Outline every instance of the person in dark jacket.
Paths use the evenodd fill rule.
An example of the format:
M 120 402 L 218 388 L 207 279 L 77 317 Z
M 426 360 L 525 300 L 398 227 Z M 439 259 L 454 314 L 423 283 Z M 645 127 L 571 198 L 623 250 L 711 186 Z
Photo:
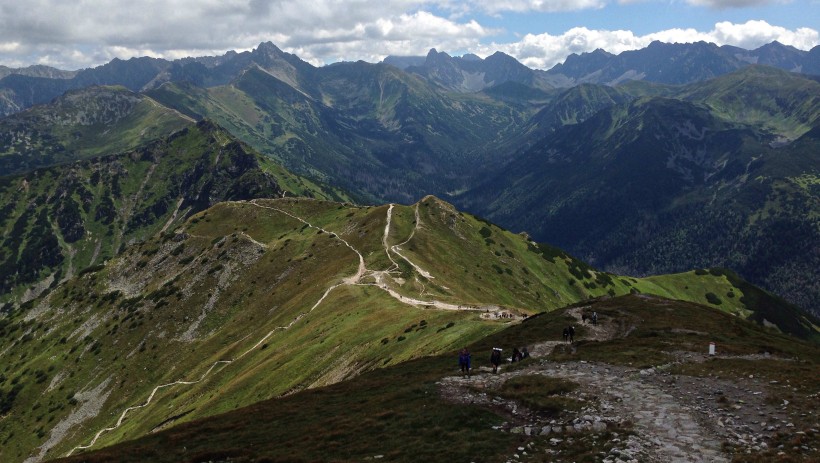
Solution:
M 466 347 L 462 349 L 459 355 L 459 365 L 463 376 L 470 377 L 471 361 L 471 355 L 468 349 Z
M 497 375 L 499 365 L 501 361 L 501 353 L 502 349 L 500 348 L 493 348 L 493 350 L 490 359 L 491 363 L 493 367 L 493 373 Z
M 570 343 L 574 342 L 574 335 L 575 331 L 573 326 L 571 324 L 568 328 L 569 340 Z
M 563 336 L 564 342 L 567 342 L 569 337 L 569 330 L 566 326 L 563 330 Z
M 514 347 L 513 350 L 512 357 L 511 361 L 513 362 L 520 361 L 522 357 L 520 351 L 519 352 L 518 348 Z

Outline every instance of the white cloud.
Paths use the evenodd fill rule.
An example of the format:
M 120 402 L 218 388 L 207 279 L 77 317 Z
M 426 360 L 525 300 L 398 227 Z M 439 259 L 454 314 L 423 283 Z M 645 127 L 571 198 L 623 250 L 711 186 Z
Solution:
M 804 27 L 792 31 L 782 27 L 770 25 L 765 21 L 751 21 L 741 24 L 735 24 L 728 22 L 720 22 L 715 25 L 715 29 L 710 34 L 716 43 L 734 45 L 743 48 L 756 48 L 776 40 L 786 45 L 790 45 L 800 49 L 809 49 L 820 43 L 820 36 L 817 30 Z
M 484 55 L 500 50 L 512 55 L 531 67 L 548 68 L 564 59 L 567 55 L 602 48 L 614 53 L 643 47 L 653 40 L 684 42 L 702 40 L 751 48 L 776 40 L 805 50 L 819 43 L 817 30 L 809 28 L 788 29 L 771 25 L 764 21 L 751 21 L 741 24 L 718 22 L 713 30 L 669 29 L 642 35 L 626 30 L 610 30 L 576 27 L 557 35 L 533 33 L 525 34 L 516 42 L 486 43 L 502 33 L 518 33 L 517 26 L 500 15 L 516 16 L 542 14 L 539 18 L 555 18 L 552 12 L 575 11 L 607 6 L 606 14 L 619 7 L 616 0 L 500 0 L 493 2 L 477 0 L 281 0 L 79 0 L 72 2 L 57 0 L 0 0 L 0 64 L 15 66 L 46 64 L 65 69 L 75 69 L 102 64 L 114 58 L 149 56 L 174 59 L 186 56 L 216 55 L 231 50 L 248 50 L 268 40 L 316 65 L 342 60 L 379 61 L 387 55 L 424 55 L 431 48 L 454 53 L 466 51 Z M 719 6 L 719 0 L 684 0 L 706 5 Z M 485 14 L 497 15 L 491 21 Z M 492 27 L 506 27 L 503 32 Z
M 366 59 L 400 51 L 408 53 L 425 53 L 428 48 L 436 46 L 443 48 L 473 46 L 482 38 L 493 33 L 472 19 L 459 20 L 440 16 L 432 12 L 437 5 L 450 3 L 446 0 L 316 0 L 308 2 L 299 0 L 86 0 L 75 2 L 56 0 L 0 0 L 0 45 L 0 62 L 35 62 L 73 69 L 102 63 L 115 56 L 122 58 L 145 55 L 164 58 L 221 53 L 231 50 L 252 48 L 264 41 L 271 41 L 287 51 L 306 53 L 304 58 L 318 63 L 344 59 Z
M 481 47 L 480 54 L 485 56 L 497 50 L 502 51 L 515 57 L 529 67 L 544 69 L 548 69 L 561 62 L 570 54 L 588 52 L 600 48 L 614 54 L 646 47 L 654 40 L 670 43 L 689 43 L 704 41 L 722 45 L 731 45 L 749 49 L 753 49 L 776 40 L 784 44 L 807 50 L 820 44 L 820 37 L 817 30 L 806 28 L 800 28 L 793 30 L 771 25 L 764 21 L 749 21 L 742 24 L 735 24 L 728 22 L 717 23 L 711 31 L 704 32 L 693 29 L 669 29 L 639 36 L 630 31 L 622 30 L 593 30 L 581 27 L 571 29 L 560 35 L 542 34 L 527 34 L 520 41 L 512 43 L 495 43 Z
M 9 42 L 0 42 L 0 53 L 13 53 L 21 48 L 21 43 L 14 41 Z
M 741 8 L 782 3 L 788 3 L 788 0 L 686 0 L 687 3 L 696 6 L 704 6 L 718 9 L 737 8 Z
M 515 12 L 519 13 L 528 12 L 557 12 L 576 11 L 588 9 L 602 8 L 607 4 L 607 0 L 508 0 L 486 1 L 479 0 L 470 2 L 474 8 L 492 14 L 497 14 L 505 12 Z

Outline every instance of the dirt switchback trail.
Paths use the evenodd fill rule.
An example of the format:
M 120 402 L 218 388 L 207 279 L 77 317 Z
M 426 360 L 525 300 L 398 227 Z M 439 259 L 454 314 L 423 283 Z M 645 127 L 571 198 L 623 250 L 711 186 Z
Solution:
M 231 360 L 221 360 L 214 363 L 196 380 L 179 380 L 155 386 L 143 403 L 127 408 L 121 412 L 116 423 L 97 432 L 88 444 L 75 446 L 66 456 L 72 455 L 75 451 L 88 449 L 94 446 L 101 436 L 119 428 L 131 412 L 144 408 L 150 405 L 160 390 L 181 386 L 190 386 L 199 383 L 211 375 L 224 371 L 227 366 L 232 364 L 260 346 L 276 333 L 290 328 L 303 319 L 324 302 L 330 293 L 341 286 L 354 285 L 376 286 L 395 299 L 405 304 L 431 309 L 468 311 L 480 309 L 467 305 L 462 305 L 434 300 L 424 300 L 403 296 L 384 281 L 391 277 L 390 273 L 399 267 L 390 255 L 391 251 L 405 260 L 421 274 L 428 278 L 434 277 L 402 256 L 396 250 L 398 246 L 390 247 L 388 241 L 392 220 L 393 203 L 388 208 L 382 244 L 392 264 L 391 269 L 381 270 L 368 269 L 362 253 L 345 240 L 340 235 L 312 224 L 305 219 L 280 208 L 260 204 L 253 200 L 247 203 L 259 208 L 271 210 L 287 216 L 315 229 L 334 235 L 357 256 L 358 262 L 356 273 L 328 286 L 319 299 L 309 308 L 301 312 L 286 325 L 275 327 L 260 338 L 250 347 Z M 259 242 L 243 232 L 244 236 L 261 248 L 268 248 L 267 244 Z M 416 226 L 410 236 L 401 244 L 406 244 L 414 235 L 419 225 L 418 218 L 418 209 L 416 209 Z M 364 277 L 372 277 L 376 283 L 362 283 Z M 31 461 L 40 461 L 36 457 Z

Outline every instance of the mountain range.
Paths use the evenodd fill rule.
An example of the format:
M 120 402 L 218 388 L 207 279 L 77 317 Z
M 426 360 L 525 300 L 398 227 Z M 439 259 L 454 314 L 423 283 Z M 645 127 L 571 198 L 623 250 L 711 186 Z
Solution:
M 613 85 L 633 80 L 671 84 L 691 83 L 719 76 L 753 64 L 765 65 L 789 71 L 811 75 L 820 75 L 820 46 L 807 51 L 774 42 L 752 50 L 701 42 L 689 44 L 670 44 L 653 41 L 648 47 L 615 55 L 600 49 L 587 53 L 569 55 L 565 61 L 546 71 L 528 68 L 509 55 L 497 52 L 483 59 L 471 54 L 456 58 L 432 48 L 426 57 L 404 56 L 387 56 L 383 62 L 409 72 L 419 75 L 445 89 L 463 92 L 475 92 L 510 82 L 518 83 L 537 88 L 564 88 L 586 83 Z M 187 58 L 170 61 L 163 59 L 145 57 L 126 60 L 115 59 L 105 65 L 76 71 L 65 71 L 40 65 L 17 69 L 0 66 L 0 114 L 11 114 L 36 104 L 43 104 L 71 89 L 85 88 L 91 85 L 121 85 L 135 92 L 156 88 L 167 82 L 190 82 L 203 88 L 228 84 L 250 67 L 258 66 L 298 89 L 308 83 L 310 73 L 318 69 L 294 55 L 284 52 L 268 41 L 251 51 L 238 53 L 231 51 L 222 56 Z
M 472 92 L 481 90 L 507 82 L 515 82 L 538 88 L 562 88 L 587 83 L 614 85 L 633 80 L 670 84 L 684 84 L 701 81 L 732 72 L 753 64 L 770 66 L 792 72 L 814 75 L 820 74 L 820 47 L 805 51 L 775 41 L 751 51 L 728 45 L 720 46 L 710 43 L 673 44 L 656 41 L 642 49 L 626 51 L 616 55 L 600 49 L 587 53 L 569 55 L 564 61 L 547 70 L 531 70 L 504 53 L 498 52 L 484 59 L 469 54 L 462 57 L 453 57 L 432 49 L 427 56 L 387 56 L 383 62 L 422 76 L 450 90 Z
M 511 229 L 528 231 L 536 240 L 552 242 L 609 270 L 639 275 L 681 271 L 695 267 L 724 266 L 810 310 L 817 310 L 815 238 L 818 232 L 816 195 L 812 192 L 817 170 L 811 145 L 818 122 L 817 79 L 793 71 L 811 70 L 816 51 L 803 52 L 776 42 L 752 51 L 706 44 L 653 44 L 645 49 L 613 56 L 601 51 L 569 58 L 549 71 L 530 70 L 502 52 L 483 59 L 470 55 L 456 58 L 432 49 L 426 58 L 386 59 L 383 64 L 341 63 L 317 68 L 267 42 L 250 52 L 172 61 L 143 58 L 120 61 L 56 78 L 11 74 L 0 81 L 7 95 L 22 87 L 23 93 L 44 102 L 65 88 L 96 83 L 124 85 L 71 91 L 49 103 L 4 118 L 2 167 L 9 173 L 134 146 L 206 117 L 296 175 L 343 189 L 359 203 L 412 202 L 431 192 Z M 766 194 L 748 179 L 753 167 L 769 165 L 772 191 Z M 653 175 L 644 175 L 640 153 L 657 152 Z M 602 159 L 603 163 L 572 162 L 573 152 Z M 770 247 L 769 243 L 807 243 L 800 249 Z M 665 85 L 659 76 L 672 76 L 688 85 Z M 682 240 L 673 232 L 681 226 L 690 231 Z M 771 204 L 793 204 L 772 214 Z M 720 225 L 699 231 L 700 224 L 712 221 Z M 551 168 L 557 162 L 574 173 Z M 739 209 L 727 205 L 739 201 L 745 205 Z M 591 166 L 607 171 L 602 177 Z M 712 200 L 709 209 L 697 205 Z

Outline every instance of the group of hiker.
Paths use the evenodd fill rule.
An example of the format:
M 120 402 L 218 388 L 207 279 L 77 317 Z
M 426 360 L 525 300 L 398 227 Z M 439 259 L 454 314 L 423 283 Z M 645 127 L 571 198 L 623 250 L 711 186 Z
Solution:
M 585 325 L 587 321 L 588 320 L 592 320 L 591 321 L 593 325 L 597 325 L 597 312 L 593 311 L 591 315 L 587 315 L 586 313 L 582 313 L 582 321 Z
M 570 325 L 562 329 L 564 330 L 562 333 L 564 342 L 573 343 L 575 331 L 574 326 Z M 593 325 L 597 325 L 597 321 L 598 317 L 597 312 L 593 311 L 591 315 L 587 315 L 586 312 L 582 312 L 581 318 L 583 324 L 587 324 L 587 320 L 590 320 Z
M 470 377 L 471 371 L 471 354 L 466 347 L 460 351 L 458 361 L 462 375 L 466 377 Z M 494 374 L 498 373 L 499 365 L 504 361 L 501 348 L 494 347 L 490 356 L 490 362 L 492 366 L 492 370 Z M 530 356 L 527 347 L 522 347 L 520 351 L 516 346 L 512 350 L 512 356 L 505 361 L 511 363 L 522 360 Z M 564 342 L 573 343 L 574 341 L 575 329 L 571 324 L 563 329 L 562 333 Z M 584 312 L 581 317 L 584 324 L 589 320 L 593 325 L 597 325 L 598 316 L 596 311 L 589 315 Z
M 458 360 L 460 369 L 463 376 L 470 377 L 471 373 L 471 354 L 466 347 L 460 351 Z M 497 347 L 492 349 L 490 360 L 494 374 L 498 372 L 499 365 L 505 360 L 502 356 L 502 349 Z M 520 350 L 516 347 L 513 348 L 511 357 L 507 358 L 506 361 L 511 363 L 522 360 L 530 356 L 527 346 L 520 348 Z

